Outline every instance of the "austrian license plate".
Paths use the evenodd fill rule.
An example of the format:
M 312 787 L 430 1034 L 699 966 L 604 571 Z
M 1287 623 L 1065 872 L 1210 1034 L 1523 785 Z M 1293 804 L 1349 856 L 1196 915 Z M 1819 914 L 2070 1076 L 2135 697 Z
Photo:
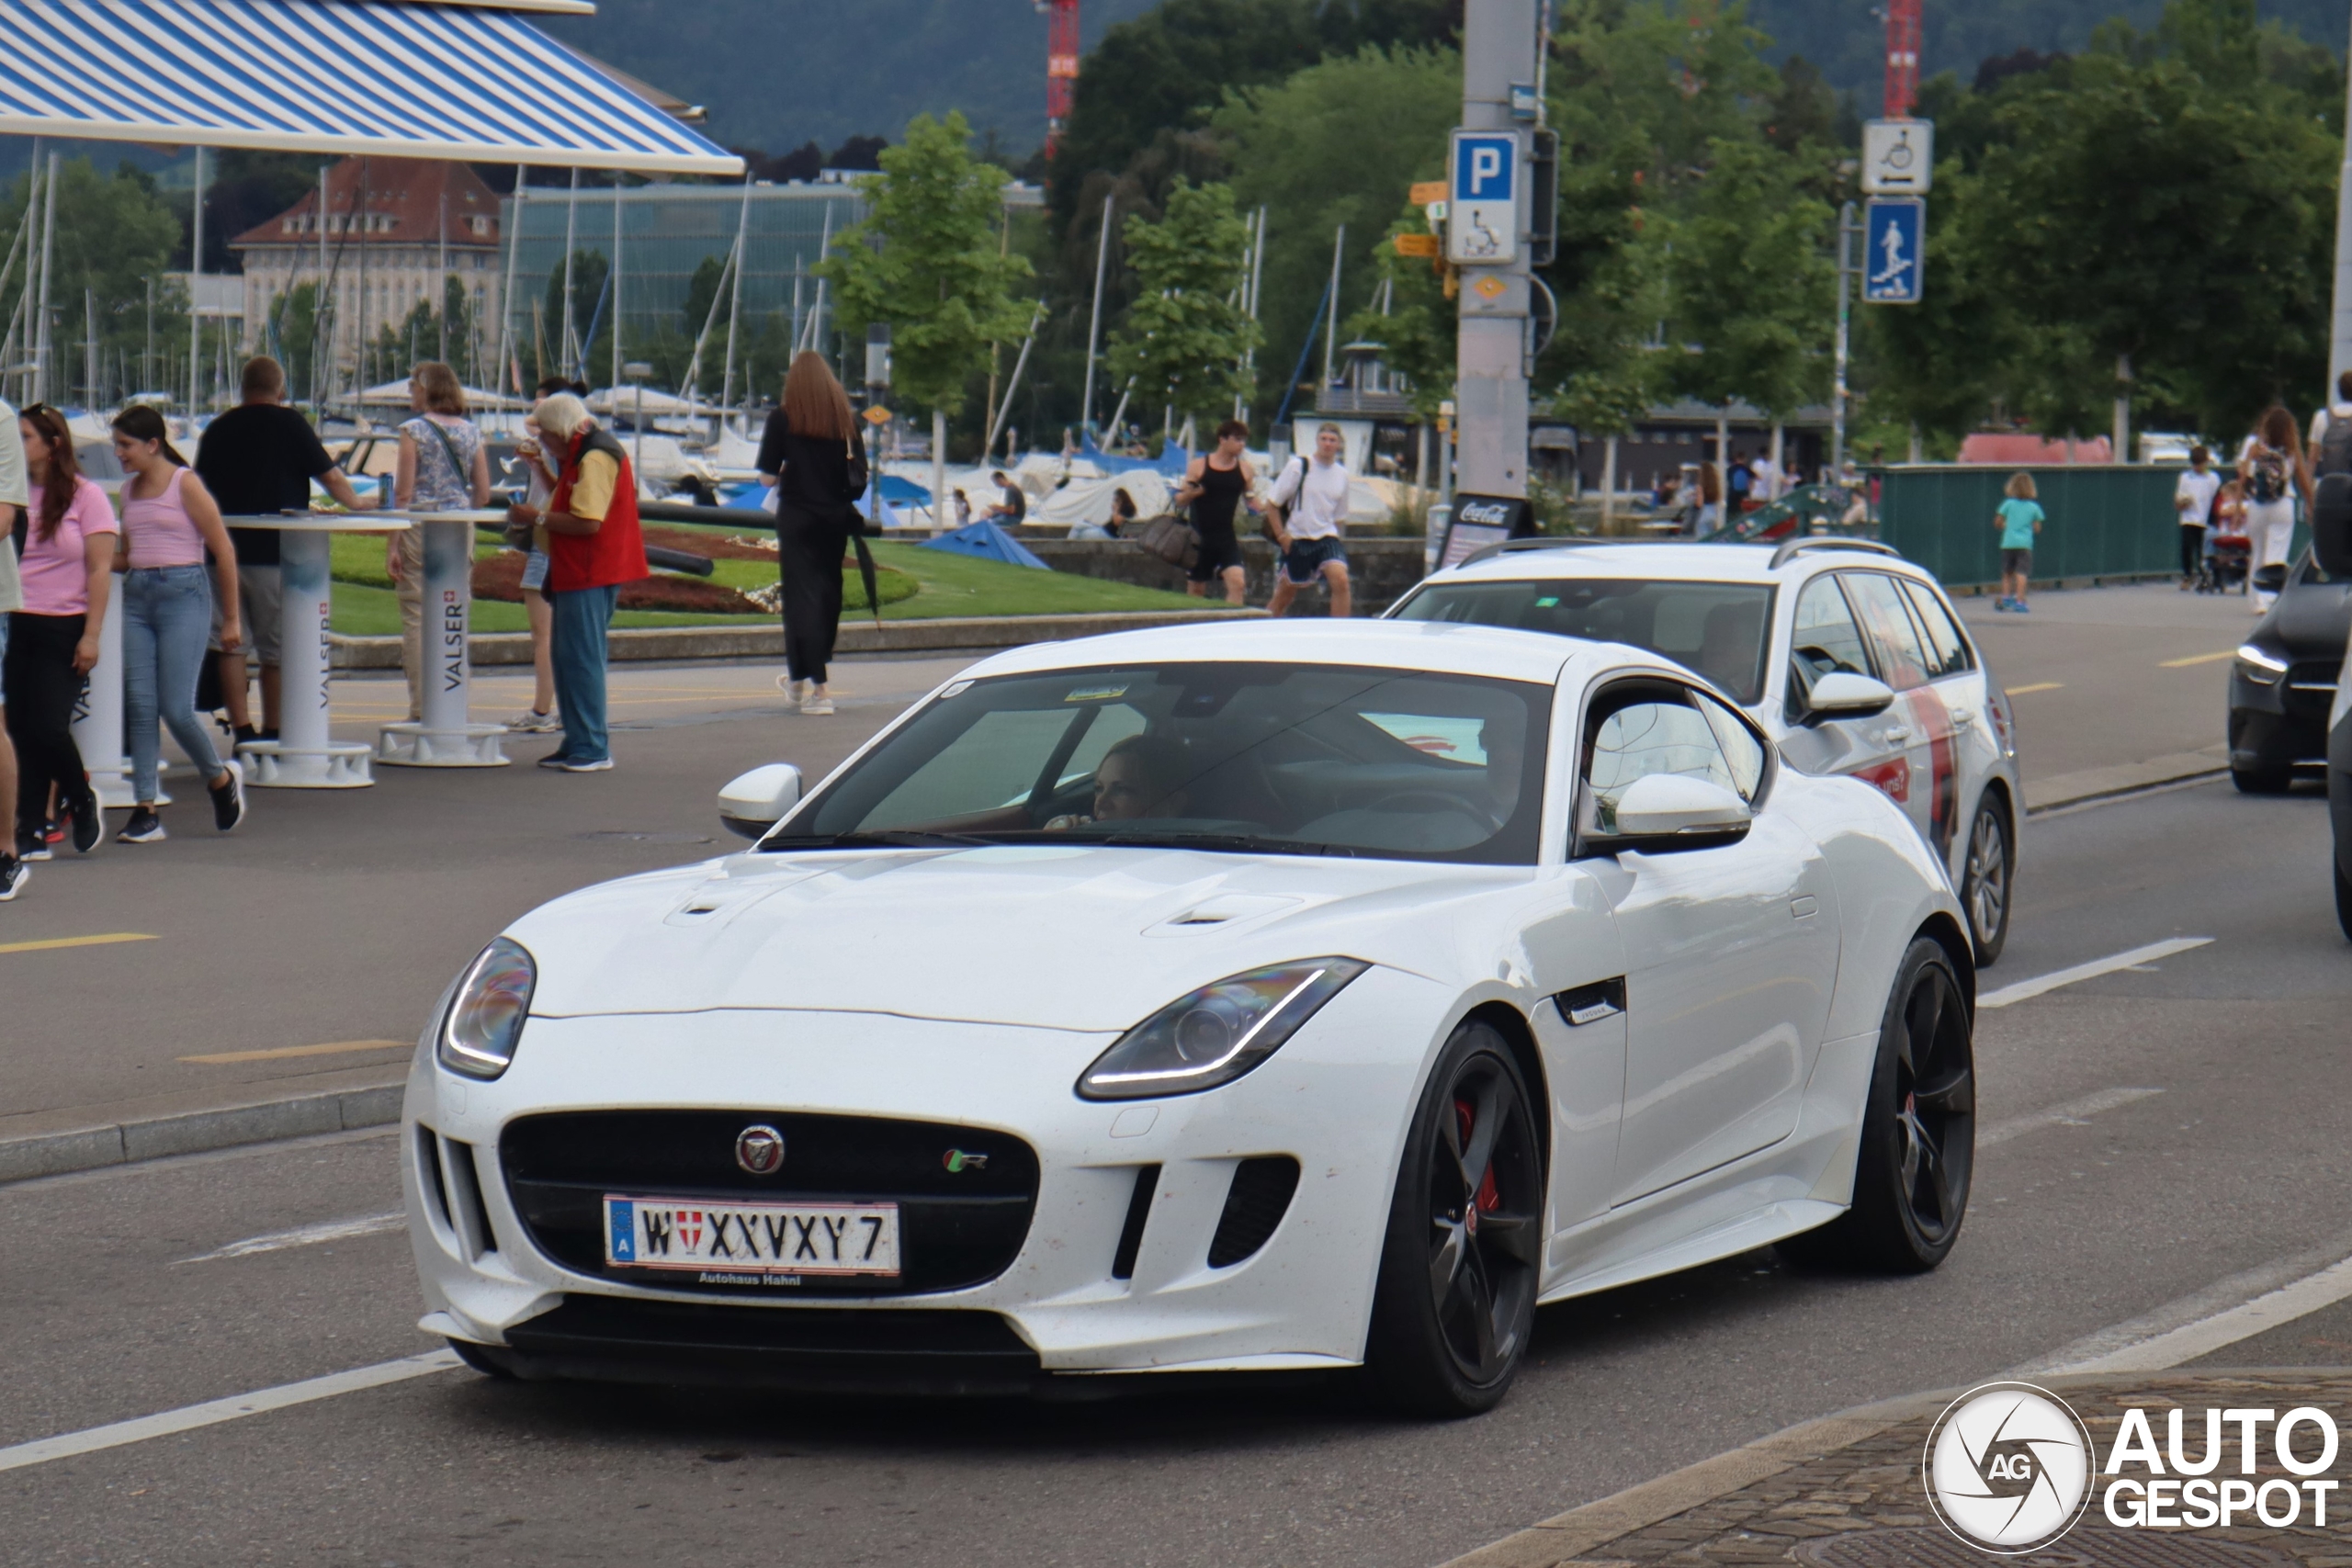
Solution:
M 606 1259 L 612 1267 L 690 1271 L 702 1277 L 698 1282 L 790 1282 L 798 1276 L 897 1276 L 900 1270 L 899 1207 L 896 1203 L 743 1202 L 722 1203 L 607 1194 L 604 1197 Z

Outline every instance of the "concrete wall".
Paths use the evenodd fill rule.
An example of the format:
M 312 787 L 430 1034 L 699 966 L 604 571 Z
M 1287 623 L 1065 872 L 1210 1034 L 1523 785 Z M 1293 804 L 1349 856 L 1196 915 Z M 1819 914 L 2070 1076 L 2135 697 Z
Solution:
M 1128 540 L 1080 541 L 1024 537 L 1023 544 L 1056 570 L 1180 592 L 1185 591 L 1184 572 Z M 1417 537 L 1352 538 L 1346 540 L 1357 615 L 1376 615 L 1423 577 L 1423 541 Z M 1242 540 L 1247 576 L 1247 599 L 1250 604 L 1262 606 L 1271 598 L 1277 565 L 1274 546 L 1260 536 Z M 1320 586 L 1302 592 L 1294 613 L 1317 615 L 1327 613 L 1326 593 Z

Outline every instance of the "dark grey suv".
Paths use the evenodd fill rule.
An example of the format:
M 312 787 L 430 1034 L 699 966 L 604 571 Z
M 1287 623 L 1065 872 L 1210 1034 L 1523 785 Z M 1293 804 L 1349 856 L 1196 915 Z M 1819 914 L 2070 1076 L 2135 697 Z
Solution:
M 2278 599 L 2237 652 L 2231 686 L 2228 734 L 2232 776 L 2240 791 L 2275 794 L 2286 790 L 2299 773 L 2315 779 L 2326 761 L 2328 724 L 2352 627 L 2352 576 L 2328 570 L 2311 550 L 2290 568 L 2267 567 L 2261 571 L 2284 576 Z M 2256 586 L 2268 586 L 2258 574 Z

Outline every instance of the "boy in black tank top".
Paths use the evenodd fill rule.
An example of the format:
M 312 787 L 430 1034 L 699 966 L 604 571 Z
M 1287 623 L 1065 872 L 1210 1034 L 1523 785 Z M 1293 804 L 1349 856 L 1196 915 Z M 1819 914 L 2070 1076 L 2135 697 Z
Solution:
M 1188 573 L 1187 592 L 1194 596 L 1204 596 L 1209 582 L 1222 579 L 1228 604 L 1243 604 L 1246 576 L 1235 520 L 1255 487 L 1255 476 L 1245 456 L 1249 428 L 1239 421 L 1229 420 L 1216 428 L 1216 447 L 1210 453 L 1192 460 L 1185 479 L 1170 502 L 1177 511 L 1191 506 L 1193 525 L 1201 540 L 1196 560 Z

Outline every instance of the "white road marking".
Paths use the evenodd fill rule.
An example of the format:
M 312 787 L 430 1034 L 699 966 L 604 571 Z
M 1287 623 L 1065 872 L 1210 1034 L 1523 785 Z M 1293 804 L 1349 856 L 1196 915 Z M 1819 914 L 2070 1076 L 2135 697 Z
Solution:
M 1977 1132 L 1973 1146 L 1981 1149 L 2001 1144 L 2048 1126 L 2085 1124 L 2088 1117 L 2165 1092 L 2158 1088 L 2120 1088 L 2107 1089 L 1994 1123 Z
M 1979 1010 L 2002 1008 L 2037 997 L 2061 987 L 2150 963 L 2211 943 L 2214 939 L 2208 937 L 2170 939 L 2002 987 L 1978 998 Z
M 449 1370 L 461 1364 L 453 1352 L 443 1349 L 104 1426 L 0 1449 L 0 1472 L 140 1442 Z
M 267 1233 L 234 1242 L 203 1255 L 178 1260 L 181 1264 L 233 1258 L 387 1232 L 400 1228 L 405 1223 L 402 1212 L 395 1211 L 383 1213 L 324 1222 L 275 1233 Z

